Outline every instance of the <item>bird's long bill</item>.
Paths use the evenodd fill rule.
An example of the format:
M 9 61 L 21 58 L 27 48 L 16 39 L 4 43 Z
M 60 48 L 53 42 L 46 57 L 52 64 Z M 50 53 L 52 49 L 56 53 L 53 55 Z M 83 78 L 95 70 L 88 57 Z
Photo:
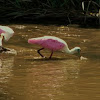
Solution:
M 81 56 L 81 49 L 80 51 L 79 49 L 78 54 L 79 60 Z
M 2 46 L 3 35 L 2 37 L 0 34 L 0 46 Z

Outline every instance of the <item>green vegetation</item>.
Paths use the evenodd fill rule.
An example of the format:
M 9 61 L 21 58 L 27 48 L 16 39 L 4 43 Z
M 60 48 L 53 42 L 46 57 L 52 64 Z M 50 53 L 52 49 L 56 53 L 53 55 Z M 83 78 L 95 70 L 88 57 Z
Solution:
M 83 17 L 85 16 L 84 20 L 86 21 L 87 17 L 87 15 L 90 15 L 94 17 L 94 16 L 94 12 L 96 17 L 99 17 L 95 14 L 98 14 L 100 6 L 100 0 L 94 0 L 94 1 L 92 0 L 88 1 L 90 0 L 85 0 L 84 5 L 82 5 L 82 0 L 1 0 L 0 3 L 0 20 L 3 21 L 6 19 L 8 21 L 19 19 L 24 20 L 26 19 L 31 20 L 29 19 L 33 20 L 43 18 L 50 17 L 54 18 L 52 17 L 63 17 L 68 18 L 68 21 L 71 22 L 70 19 L 71 18 Z

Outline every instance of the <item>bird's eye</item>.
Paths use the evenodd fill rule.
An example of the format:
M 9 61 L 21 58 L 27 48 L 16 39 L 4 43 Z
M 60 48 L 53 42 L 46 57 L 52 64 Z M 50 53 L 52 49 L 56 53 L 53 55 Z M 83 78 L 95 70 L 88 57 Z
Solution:
M 81 50 L 79 49 L 77 49 L 77 51 L 79 54 Z

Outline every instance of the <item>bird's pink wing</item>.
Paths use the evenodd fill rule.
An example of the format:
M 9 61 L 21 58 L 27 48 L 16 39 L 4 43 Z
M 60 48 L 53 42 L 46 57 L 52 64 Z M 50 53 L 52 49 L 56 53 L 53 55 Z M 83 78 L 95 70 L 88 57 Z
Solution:
M 49 39 L 45 39 L 43 40 L 38 41 L 38 44 L 45 48 L 49 49 L 50 50 L 57 51 L 55 50 L 60 50 L 66 45 L 62 43 L 57 40 Z
M 33 44 L 42 44 L 43 40 L 42 39 L 32 38 L 33 39 L 29 39 L 28 42 L 28 43 Z
M 32 44 L 36 44 L 41 45 L 41 46 L 50 50 L 56 51 L 57 50 L 61 50 L 65 45 L 65 44 L 57 40 L 51 39 L 43 39 L 35 38 L 31 38 L 33 39 L 29 39 L 28 42 L 28 43 Z

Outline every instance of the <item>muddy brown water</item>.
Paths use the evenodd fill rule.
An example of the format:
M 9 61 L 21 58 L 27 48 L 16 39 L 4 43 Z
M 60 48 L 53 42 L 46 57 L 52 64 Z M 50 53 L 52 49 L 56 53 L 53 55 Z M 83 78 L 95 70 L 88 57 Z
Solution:
M 90 29 L 80 28 L 77 26 L 68 26 L 42 25 L 30 24 L 32 25 L 8 25 L 15 31 L 15 35 L 7 42 L 3 44 L 4 46 L 17 51 L 17 54 L 11 53 L 6 53 L 0 54 L 0 100 L 90 100 L 88 99 L 95 100 L 100 100 L 100 29 Z M 48 35 L 55 36 L 59 37 L 65 40 L 68 44 L 70 49 L 76 46 L 80 46 L 82 50 L 81 55 L 86 59 L 78 59 L 75 55 L 71 55 L 58 52 L 55 52 L 52 59 L 50 60 L 41 58 L 37 52 L 37 51 L 40 47 L 36 45 L 32 45 L 27 43 L 28 38 L 44 36 L 44 35 Z M 47 50 L 42 51 L 43 54 L 48 57 L 51 53 Z

